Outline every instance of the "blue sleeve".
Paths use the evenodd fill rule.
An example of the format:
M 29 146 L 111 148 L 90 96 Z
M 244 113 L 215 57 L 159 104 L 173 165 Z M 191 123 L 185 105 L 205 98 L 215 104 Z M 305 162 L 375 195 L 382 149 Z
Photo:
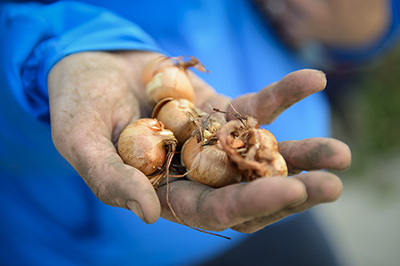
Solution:
M 0 51 L 0 78 L 12 93 L 18 103 L 30 114 L 43 121 L 49 121 L 48 108 L 47 75 L 54 64 L 64 57 L 70 54 L 85 51 L 114 50 L 149 50 L 163 53 L 162 49 L 157 45 L 153 39 L 135 24 L 116 15 L 104 9 L 73 1 L 65 1 L 47 5 L 37 3 L 13 4 L 6 4 L 0 5 L 0 38 L 1 42 Z

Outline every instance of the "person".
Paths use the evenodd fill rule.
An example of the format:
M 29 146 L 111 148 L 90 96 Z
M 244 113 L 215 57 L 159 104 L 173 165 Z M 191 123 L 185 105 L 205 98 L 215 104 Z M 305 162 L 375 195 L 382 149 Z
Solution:
M 353 87 L 358 78 L 379 66 L 379 60 L 388 55 L 397 45 L 399 41 L 399 21 L 398 17 L 400 5 L 399 0 L 374 0 L 370 1 L 356 0 L 329 0 L 325 1 L 305 0 L 285 0 L 281 1 L 269 0 L 256 0 L 255 2 L 264 15 L 264 19 L 275 28 L 275 32 L 286 45 L 297 52 L 302 59 L 309 64 L 324 71 L 329 76 L 329 83 L 324 92 L 328 95 L 331 103 L 335 109 L 344 112 L 340 107 L 344 97 L 348 96 L 349 89 Z
M 304 0 L 285 0 L 281 1 L 271 0 L 255 0 L 256 3 L 270 21 L 278 29 L 280 35 L 290 46 L 299 48 L 310 42 L 317 42 L 321 43 L 325 46 L 346 49 L 354 48 L 356 50 L 369 45 L 374 44 L 383 37 L 397 25 L 395 13 L 398 7 L 397 1 L 385 0 L 381 1 L 375 0 L 370 1 L 356 0 L 347 1 L 343 0 L 330 0 L 326 1 Z
M 277 39 L 273 30 L 263 19 L 251 2 L 243 1 L 182 1 L 149 3 L 144 1 L 50 1 L 1 4 L 1 24 L 0 119 L 2 124 L 0 152 L 1 164 L 1 241 L 0 262 L 5 265 L 183 265 L 219 264 L 240 265 L 246 262 L 256 265 L 339 265 L 329 245 L 309 209 L 316 205 L 337 200 L 342 191 L 342 183 L 336 175 L 318 169 L 346 169 L 350 163 L 350 150 L 343 142 L 329 138 L 329 108 L 326 96 L 321 92 L 326 84 L 325 75 L 319 71 L 305 68 L 305 64 Z M 166 202 L 166 185 L 156 191 L 141 172 L 124 164 L 118 155 L 115 144 L 122 129 L 131 121 L 151 115 L 151 108 L 146 101 L 140 76 L 145 63 L 161 54 L 174 55 L 193 55 L 200 59 L 210 73 L 189 73 L 196 92 L 196 105 L 206 108 L 215 107 L 226 111 L 231 100 L 236 110 L 257 117 L 277 138 L 290 171 L 298 174 L 288 179 L 274 177 L 261 179 L 249 184 L 240 184 L 214 189 L 192 181 L 182 180 L 169 183 L 169 199 L 177 214 L 186 224 L 232 237 L 232 241 L 200 233 L 177 223 Z

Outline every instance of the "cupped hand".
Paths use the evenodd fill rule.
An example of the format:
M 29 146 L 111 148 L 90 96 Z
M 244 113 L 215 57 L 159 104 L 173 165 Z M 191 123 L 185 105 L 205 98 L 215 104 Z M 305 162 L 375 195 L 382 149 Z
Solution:
M 287 141 L 279 143 L 279 150 L 287 162 L 289 174 L 294 176 L 290 178 L 275 177 L 263 178 L 258 179 L 248 184 L 236 184 L 216 189 L 194 182 L 181 180 L 170 183 L 168 197 L 172 207 L 179 219 L 188 225 L 206 230 L 217 231 L 222 231 L 229 228 L 244 233 L 251 233 L 261 229 L 267 225 L 278 221 L 292 214 L 304 211 L 319 204 L 336 201 L 340 196 L 343 188 L 340 178 L 329 172 L 315 170 L 328 169 L 341 171 L 347 169 L 351 163 L 351 153 L 349 147 L 344 143 L 338 140 L 330 138 L 312 138 L 299 141 Z M 223 95 L 215 94 L 210 90 L 201 97 L 197 97 L 199 105 L 205 110 L 212 111 L 211 106 L 232 113 L 236 112 L 255 117 L 263 124 L 271 123 L 277 116 L 292 105 L 306 97 L 325 88 L 326 83 L 325 74 L 317 70 L 305 69 L 288 74 L 283 79 L 264 88 L 257 93 L 249 93 L 232 100 Z M 162 216 L 172 221 L 178 221 L 168 207 L 167 192 L 167 186 L 159 188 L 158 194 L 162 205 Z M 197 89 L 208 87 L 203 81 L 194 76 L 192 82 Z M 310 171 L 306 173 L 298 174 L 303 171 Z
M 49 73 L 48 82 L 52 135 L 54 144 L 60 153 L 76 170 L 100 200 L 109 205 L 129 209 L 147 223 L 153 223 L 161 216 L 172 221 L 177 221 L 167 203 L 167 186 L 162 186 L 156 191 L 145 175 L 135 168 L 124 164 L 117 152 L 115 145 L 122 130 L 129 123 L 142 117 L 150 117 L 152 109 L 147 101 L 141 81 L 141 74 L 144 64 L 160 54 L 136 51 L 115 53 L 101 52 L 87 52 L 74 54 L 66 57 L 56 64 Z M 238 184 L 216 189 L 191 181 L 182 180 L 169 183 L 169 201 L 180 220 L 191 226 L 214 231 L 220 231 L 228 228 L 247 233 L 256 231 L 295 212 L 300 212 L 315 205 L 336 200 L 342 192 L 342 183 L 336 175 L 322 171 L 318 172 L 313 170 L 326 169 L 344 170 L 350 165 L 350 150 L 344 143 L 333 139 L 318 138 L 299 141 L 290 141 L 279 143 L 281 152 L 286 160 L 291 173 L 296 174 L 303 170 L 313 171 L 288 178 L 276 177 L 259 179 L 249 184 Z M 190 75 L 196 91 L 196 104 L 206 109 L 212 106 L 229 112 L 233 106 L 236 110 L 256 117 L 263 123 L 270 123 L 284 110 L 307 96 L 323 89 L 326 82 L 324 74 L 314 70 L 301 70 L 288 75 L 281 80 L 262 89 L 259 93 L 244 95 L 228 103 L 228 98 L 218 94 L 207 84 L 190 71 Z

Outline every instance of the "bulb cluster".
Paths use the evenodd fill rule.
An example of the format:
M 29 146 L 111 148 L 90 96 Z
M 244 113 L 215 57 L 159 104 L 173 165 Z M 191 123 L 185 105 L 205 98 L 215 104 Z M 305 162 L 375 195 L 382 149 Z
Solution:
M 238 119 L 227 122 L 211 115 L 194 105 L 195 93 L 187 72 L 188 67 L 194 67 L 202 71 L 206 71 L 199 61 L 193 57 L 186 61 L 181 57 L 176 58 L 160 57 L 150 62 L 145 66 L 142 77 L 142 81 L 150 104 L 154 107 L 152 117 L 137 120 L 126 127 L 121 134 L 118 144 L 118 152 L 125 163 L 138 169 L 148 176 L 154 186 L 158 186 L 161 180 L 168 174 L 168 170 L 171 166 L 172 156 L 180 156 L 180 164 L 186 168 L 186 177 L 196 181 L 214 187 L 220 187 L 239 182 L 249 182 L 257 178 L 275 175 L 287 176 L 287 165 L 278 150 L 278 145 L 276 139 L 269 131 L 259 128 L 256 120 L 251 117 L 243 117 L 239 114 L 235 114 Z

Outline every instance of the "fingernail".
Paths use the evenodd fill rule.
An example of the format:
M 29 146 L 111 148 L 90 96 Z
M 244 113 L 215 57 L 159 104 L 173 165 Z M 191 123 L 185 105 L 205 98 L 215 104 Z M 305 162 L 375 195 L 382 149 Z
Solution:
M 131 201 L 127 201 L 126 206 L 135 214 L 144 222 L 147 223 L 144 219 L 142 212 L 139 205 L 136 201 L 130 200 Z

